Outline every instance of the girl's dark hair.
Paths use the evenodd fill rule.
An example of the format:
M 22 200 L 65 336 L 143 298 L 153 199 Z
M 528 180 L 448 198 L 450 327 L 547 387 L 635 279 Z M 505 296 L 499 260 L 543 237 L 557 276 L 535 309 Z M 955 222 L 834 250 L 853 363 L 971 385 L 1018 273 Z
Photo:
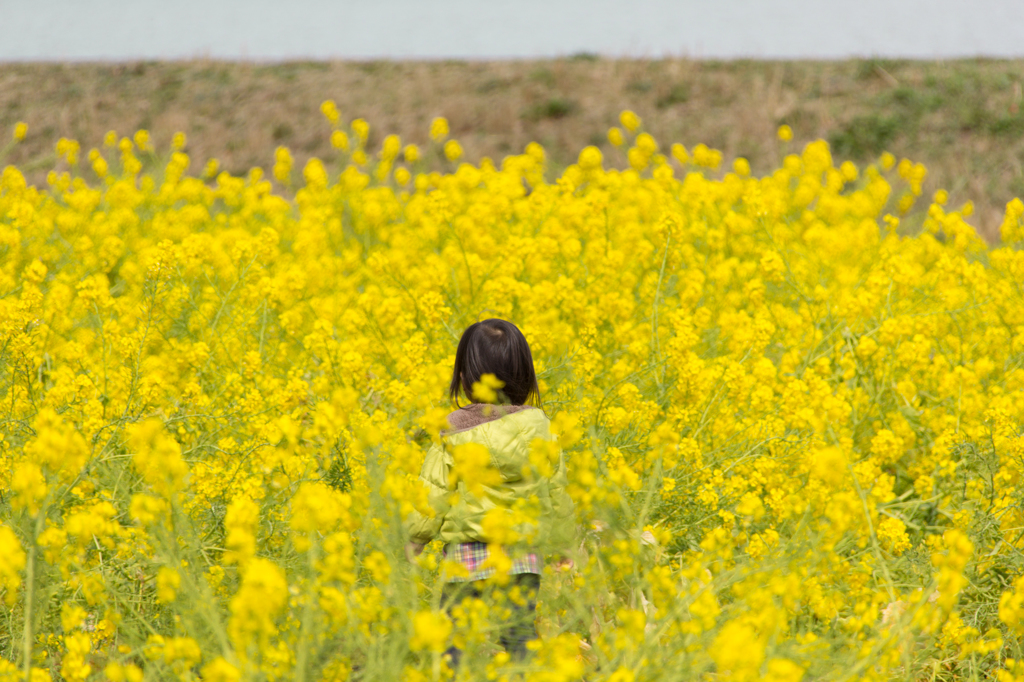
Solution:
M 531 351 L 523 333 L 513 324 L 504 320 L 492 318 L 471 324 L 464 332 L 458 345 L 449 393 L 451 399 L 457 406 L 460 389 L 472 400 L 472 387 L 485 374 L 493 374 L 505 384 L 500 392 L 512 405 L 524 405 L 533 397 L 539 403 L 539 391 Z

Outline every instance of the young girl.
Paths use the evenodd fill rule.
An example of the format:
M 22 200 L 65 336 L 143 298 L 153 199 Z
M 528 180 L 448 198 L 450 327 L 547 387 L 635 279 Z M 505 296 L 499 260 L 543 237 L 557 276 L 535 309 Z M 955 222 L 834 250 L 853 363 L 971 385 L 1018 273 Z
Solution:
M 491 603 L 501 604 L 505 615 L 498 638 L 510 656 L 518 659 L 525 655 L 527 642 L 537 637 L 534 621 L 537 594 L 544 551 L 566 555 L 574 536 L 573 504 L 565 492 L 566 474 L 561 455 L 551 477 L 540 475 L 530 463 L 531 442 L 537 439 L 553 440 L 545 413 L 527 402 L 539 402 L 539 392 L 531 352 L 524 336 L 516 326 L 501 319 L 488 319 L 468 326 L 459 341 L 448 395 L 458 408 L 460 391 L 472 399 L 474 386 L 488 373 L 503 382 L 496 404 L 475 402 L 457 409 L 448 416 L 449 429 L 442 433 L 442 444 L 429 449 L 419 476 L 429 490 L 429 501 L 435 513 L 433 517 L 415 513 L 406 521 L 411 550 L 418 554 L 424 545 L 438 536 L 445 544 L 445 558 L 463 569 L 448 576 L 441 603 L 449 613 L 465 598 L 489 595 Z M 532 544 L 503 549 L 508 557 L 492 557 L 494 545 L 483 529 L 485 517 L 496 508 L 510 512 L 519 502 L 540 511 Z M 490 452 L 491 485 L 474 486 L 472 492 L 463 480 L 453 484 L 453 448 L 470 443 L 485 445 Z M 509 579 L 487 580 L 495 574 L 495 559 L 507 566 L 510 558 Z M 452 667 L 458 665 L 462 652 L 454 646 L 449 651 Z

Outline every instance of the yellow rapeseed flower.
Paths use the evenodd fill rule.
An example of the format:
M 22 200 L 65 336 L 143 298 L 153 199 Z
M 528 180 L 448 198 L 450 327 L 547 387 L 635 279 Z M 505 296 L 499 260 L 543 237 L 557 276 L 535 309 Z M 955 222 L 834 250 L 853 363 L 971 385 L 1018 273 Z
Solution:
M 636 132 L 640 128 L 641 120 L 637 114 L 630 110 L 625 110 L 620 113 L 619 119 L 622 126 L 628 131 L 632 133 Z
M 351 126 L 353 132 L 359 140 L 360 146 L 365 145 L 369 135 L 370 130 L 370 126 L 368 122 L 361 118 L 358 118 L 352 121 Z
M 181 581 L 180 574 L 172 568 L 164 566 L 160 568 L 157 574 L 157 600 L 162 603 L 169 603 L 175 600 Z
M 336 126 L 340 119 L 340 114 L 334 101 L 332 100 L 325 100 L 320 107 L 320 111 L 332 126 Z
M 344 131 L 336 130 L 331 133 L 330 142 L 333 147 L 342 151 L 347 151 L 349 147 L 349 139 L 347 134 Z
M 144 129 L 140 129 L 134 134 L 133 139 L 135 146 L 141 151 L 150 151 L 150 135 L 148 131 Z
M 4 600 L 8 607 L 12 607 L 19 597 L 18 589 L 21 584 L 21 573 L 25 567 L 26 556 L 17 538 L 11 529 L 6 526 L 0 526 L 0 586 L 5 590 Z
M 442 117 L 437 117 L 431 122 L 430 131 L 429 131 L 431 139 L 435 141 L 439 141 L 445 138 L 449 133 L 449 125 L 447 119 Z
M 413 629 L 413 634 L 410 640 L 410 647 L 415 651 L 424 650 L 436 652 L 444 651 L 447 647 L 447 642 L 452 630 L 452 625 L 450 620 L 445 614 L 432 611 L 419 611 L 412 615 Z
M 461 146 L 457 140 L 449 140 L 445 142 L 443 149 L 445 157 L 450 161 L 455 161 L 461 158 L 463 151 Z
M 414 163 L 419 160 L 421 156 L 419 148 L 414 144 L 409 144 L 404 147 L 402 152 L 404 160 L 409 163 Z
M 581 151 L 577 162 L 581 169 L 589 171 L 601 169 L 603 158 L 600 150 L 594 146 L 588 146 Z
M 293 165 L 293 159 L 288 149 L 284 147 L 278 147 L 275 152 L 275 162 L 273 168 L 273 174 L 275 179 L 286 186 L 291 184 L 291 173 Z
M 484 487 L 494 487 L 501 483 L 501 473 L 491 464 L 491 455 L 486 446 L 474 443 L 468 443 L 454 447 L 452 453 L 453 463 L 449 479 L 449 487 L 454 490 L 459 488 L 463 488 L 478 499 L 484 496 Z

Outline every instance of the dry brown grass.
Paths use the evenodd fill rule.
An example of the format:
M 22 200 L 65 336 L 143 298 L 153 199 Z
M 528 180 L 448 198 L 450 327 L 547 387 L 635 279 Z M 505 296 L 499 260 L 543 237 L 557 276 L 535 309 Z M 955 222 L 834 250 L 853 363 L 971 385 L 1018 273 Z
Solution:
M 756 172 L 770 170 L 785 150 L 776 139 L 776 126 L 788 122 L 796 136 L 789 150 L 819 137 L 831 140 L 836 158 L 871 159 L 884 148 L 923 163 L 931 170 L 925 191 L 946 187 L 955 203 L 973 199 L 978 209 L 976 221 L 984 235 L 995 236 L 1007 200 L 1024 193 L 1024 115 L 1020 110 L 1024 61 L 886 62 L 703 62 L 687 60 L 612 60 L 584 58 L 510 62 L 408 62 L 251 64 L 206 62 L 104 65 L 0 64 L 0 130 L 9 131 L 18 120 L 30 124 L 29 136 L 5 160 L 27 169 L 37 184 L 51 165 L 54 142 L 62 135 L 79 140 L 84 150 L 99 145 L 106 130 L 129 134 L 140 128 L 149 129 L 156 144 L 166 146 L 175 130 L 185 131 L 194 163 L 216 156 L 230 172 L 241 173 L 253 166 L 270 166 L 276 145 L 291 147 L 300 165 L 311 155 L 330 160 L 329 129 L 318 110 L 323 99 L 335 99 L 346 120 L 362 116 L 372 124 L 371 144 L 394 132 L 405 141 L 425 143 L 431 118 L 445 115 L 470 160 L 519 152 L 530 140 L 544 143 L 555 173 L 589 143 L 602 146 L 609 164 L 624 165 L 622 153 L 607 144 L 606 132 L 624 108 L 634 109 L 661 144 L 703 142 L 724 152 L 727 159 L 745 155 Z

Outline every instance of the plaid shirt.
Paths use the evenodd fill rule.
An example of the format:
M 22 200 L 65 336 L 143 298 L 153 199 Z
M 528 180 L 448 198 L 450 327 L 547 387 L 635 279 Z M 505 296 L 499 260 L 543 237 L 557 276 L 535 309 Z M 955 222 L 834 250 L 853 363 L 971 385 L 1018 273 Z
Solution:
M 490 551 L 487 543 L 479 542 L 447 544 L 444 552 L 446 560 L 453 562 L 463 567 L 468 575 L 449 575 L 446 579 L 450 582 L 466 582 L 486 579 L 494 575 L 497 570 L 492 566 L 482 566 L 490 557 Z M 512 565 L 508 572 L 509 576 L 529 573 L 541 574 L 542 562 L 538 554 L 530 552 L 517 557 L 512 560 Z

